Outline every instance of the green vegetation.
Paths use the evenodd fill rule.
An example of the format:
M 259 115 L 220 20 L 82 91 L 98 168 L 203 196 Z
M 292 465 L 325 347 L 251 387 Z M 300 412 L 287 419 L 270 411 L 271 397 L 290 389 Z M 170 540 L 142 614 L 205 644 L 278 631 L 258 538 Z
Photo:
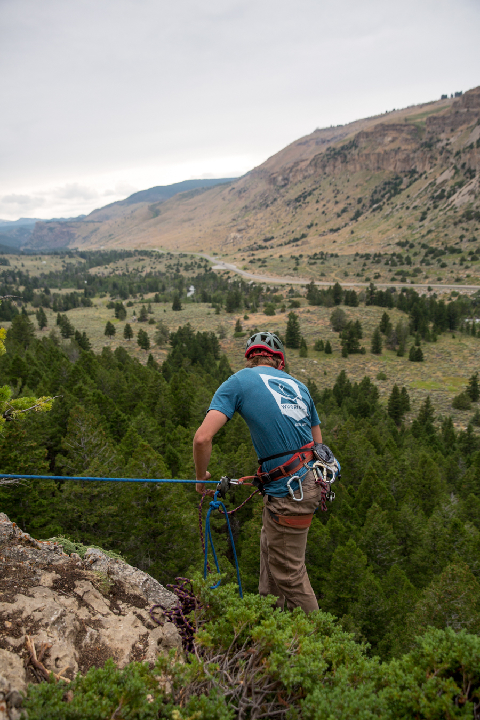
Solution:
M 14 308 L 0 371 L 13 400 L 26 404 L 29 398 L 59 395 L 49 414 L 25 416 L 23 423 L 6 422 L 0 444 L 3 473 L 150 478 L 193 478 L 192 438 L 218 385 L 242 365 L 243 335 L 265 326 L 263 308 L 271 302 L 277 309 L 295 299 L 297 312 L 275 314 L 273 329 L 296 345 L 286 353 L 291 373 L 308 383 L 322 422 L 323 436 L 342 463 L 342 480 L 336 483 L 336 501 L 312 520 L 306 560 L 322 612 L 315 617 L 273 613 L 267 601 L 249 595 L 243 607 L 226 587 L 211 596 L 199 589 L 207 603 L 204 652 L 198 662 L 161 667 L 177 687 L 189 688 L 182 700 L 151 684 L 154 671 L 134 665 L 120 672 L 107 666 L 73 685 L 74 701 L 67 704 L 55 686 L 38 687 L 31 695 L 31 717 L 39 717 L 50 702 L 52 718 L 74 717 L 88 687 L 100 713 L 109 718 L 121 702 L 131 708 L 131 717 L 148 717 L 152 706 L 160 717 L 234 717 L 235 703 L 211 658 L 227 649 L 223 643 L 234 625 L 240 631 L 230 653 L 244 640 L 258 658 L 271 657 L 260 669 L 276 682 L 272 708 L 287 710 L 277 695 L 303 717 L 328 718 L 328 712 L 371 713 L 364 717 L 395 717 L 389 698 L 407 683 L 411 702 L 424 703 L 425 717 L 455 717 L 471 708 L 477 680 L 463 687 L 461 648 L 474 656 L 480 624 L 480 447 L 478 410 L 451 410 L 454 396 L 464 392 L 471 405 L 478 386 L 478 335 L 471 332 L 480 297 L 456 294 L 451 301 L 414 292 L 385 292 L 371 285 L 355 304 L 340 285 L 340 305 L 335 306 L 332 289 L 322 290 L 319 304 L 310 304 L 311 292 L 243 284 L 198 267 L 198 261 L 185 256 L 182 271 L 169 270 L 155 278 L 165 289 L 147 291 L 148 275 L 124 272 L 125 291 L 135 290 L 128 300 L 119 300 L 120 284 L 109 296 L 91 295 L 92 307 L 77 307 L 61 312 L 43 308 L 52 331 L 35 330 L 33 301 Z M 23 528 L 40 538 L 62 537 L 68 547 L 103 546 L 168 584 L 178 575 L 189 576 L 201 566 L 196 493 L 190 486 L 44 480 L 19 486 L 0 486 L 0 508 Z M 246 424 L 237 415 L 216 435 L 210 468 L 214 479 L 252 474 L 257 467 Z M 258 580 L 261 504 L 256 497 L 235 515 L 235 536 L 244 588 L 254 594 Z M 235 576 L 222 518 L 213 516 L 214 540 L 227 581 Z M 382 344 L 382 355 L 348 351 L 362 339 L 369 348 L 376 330 Z M 156 346 L 141 349 L 134 340 L 131 319 L 136 311 L 140 325 L 134 337 L 145 335 Z M 411 363 L 399 354 L 402 344 L 424 354 L 423 363 Z M 247 497 L 248 488 L 237 488 L 227 505 L 234 507 Z M 333 308 L 346 321 L 336 333 L 329 324 Z M 182 302 L 182 313 L 170 309 L 176 291 Z M 139 317 L 156 322 L 150 338 Z M 320 681 L 310 690 L 309 662 Z M 107 341 L 103 332 L 108 321 L 117 332 Z M 198 278 L 181 274 L 197 262 Z M 98 280 L 113 288 L 115 273 Z M 314 657 L 323 658 L 330 671 L 320 669 Z M 195 284 L 195 297 L 186 298 L 188 284 Z M 288 680 L 285 657 L 295 664 Z M 155 700 L 147 705 L 140 700 L 148 694 Z M 241 692 L 239 670 L 233 685 Z M 302 642 L 290 645 L 293 631 Z M 432 657 L 433 644 L 444 650 Z M 337 639 L 343 655 L 334 655 Z M 218 615 L 223 602 L 230 609 Z M 460 691 L 465 700 L 455 706 Z
M 93 668 L 83 677 L 79 676 L 68 686 L 63 683 L 32 686 L 25 704 L 30 720 L 70 720 L 87 717 L 94 720 L 116 717 L 134 720 L 162 719 L 229 720 L 242 717 L 317 720 L 340 720 L 361 716 L 364 720 L 410 718 L 443 720 L 472 717 L 476 711 L 480 681 L 480 637 L 462 630 L 431 628 L 412 643 L 410 651 L 398 659 L 382 663 L 368 655 L 368 647 L 358 643 L 327 613 L 319 611 L 307 616 L 300 611 L 289 613 L 272 609 L 271 600 L 248 594 L 241 602 L 233 587 L 221 587 L 215 592 L 196 587 L 204 608 L 197 612 L 197 622 L 202 626 L 196 637 L 197 654 L 186 663 L 173 656 L 159 659 L 152 670 L 146 664 L 134 663 L 119 671 L 110 659 L 102 669 Z M 470 580 L 450 566 L 445 571 L 444 583 Z M 478 601 L 470 597 L 468 601 L 473 605 Z M 449 596 L 456 593 L 449 585 Z

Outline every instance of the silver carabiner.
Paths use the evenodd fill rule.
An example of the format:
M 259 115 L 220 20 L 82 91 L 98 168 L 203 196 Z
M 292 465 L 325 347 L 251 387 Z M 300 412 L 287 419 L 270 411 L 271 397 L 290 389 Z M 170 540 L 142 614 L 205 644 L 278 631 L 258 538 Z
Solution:
M 298 475 L 295 475 L 290 478 L 287 482 L 287 487 L 290 494 L 293 500 L 299 502 L 303 500 L 303 488 L 301 480 Z M 300 493 L 300 497 L 296 498 L 294 494 L 294 490 L 292 489 L 291 484 L 294 480 L 298 481 L 299 485 Z

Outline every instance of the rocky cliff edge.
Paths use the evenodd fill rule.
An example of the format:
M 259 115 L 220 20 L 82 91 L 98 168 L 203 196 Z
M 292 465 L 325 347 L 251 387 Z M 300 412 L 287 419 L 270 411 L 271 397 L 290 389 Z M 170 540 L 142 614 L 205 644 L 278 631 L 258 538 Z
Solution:
M 177 602 L 176 596 L 147 574 L 118 559 L 111 558 L 98 549 L 88 549 L 83 559 L 77 553 L 66 554 L 60 544 L 36 540 L 12 523 L 5 514 L 0 513 L 0 720 L 16 720 L 20 718 L 22 696 L 29 682 L 42 682 L 49 678 L 71 680 L 79 672 L 84 673 L 92 666 L 101 666 L 111 656 L 120 668 L 132 661 L 154 662 L 158 654 L 166 653 L 173 648 L 181 649 L 181 641 L 176 627 L 165 619 L 159 607 L 154 610 L 156 623 L 148 611 L 153 605 L 160 604 L 168 610 Z

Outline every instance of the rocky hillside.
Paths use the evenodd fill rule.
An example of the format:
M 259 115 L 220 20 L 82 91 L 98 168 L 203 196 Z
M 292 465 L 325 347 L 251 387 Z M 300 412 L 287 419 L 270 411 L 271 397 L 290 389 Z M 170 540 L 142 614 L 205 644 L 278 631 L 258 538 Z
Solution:
M 65 224 L 60 227 L 38 224 L 33 235 L 34 246 L 40 248 L 64 245 L 80 247 L 154 247 L 184 250 L 221 252 L 236 258 L 261 250 L 265 255 L 278 256 L 286 245 L 305 248 L 307 252 L 327 250 L 345 254 L 366 249 L 384 251 L 403 241 L 409 243 L 428 237 L 429 244 L 468 240 L 468 234 L 477 232 L 480 220 L 480 206 L 478 173 L 480 158 L 480 90 L 479 86 L 456 99 L 447 99 L 401 110 L 338 127 L 319 130 L 295 142 L 240 179 L 227 185 L 181 193 L 164 202 L 124 206 L 121 213 L 107 220 L 93 214 L 76 224 Z
M 72 680 L 78 672 L 84 673 L 91 667 L 102 667 L 108 657 L 113 657 L 119 668 L 134 660 L 153 663 L 159 653 L 166 653 L 173 648 L 181 648 L 181 641 L 176 627 L 163 619 L 163 612 L 155 608 L 156 623 L 148 611 L 153 605 L 160 604 L 167 609 L 176 604 L 177 598 L 150 576 L 120 560 L 111 558 L 97 549 L 88 549 L 82 559 L 77 553 L 66 554 L 60 544 L 37 541 L 22 531 L 4 515 L 0 513 L 0 693 L 0 719 L 15 720 L 20 717 L 21 695 L 28 683 L 45 682 L 52 672 L 56 679 Z

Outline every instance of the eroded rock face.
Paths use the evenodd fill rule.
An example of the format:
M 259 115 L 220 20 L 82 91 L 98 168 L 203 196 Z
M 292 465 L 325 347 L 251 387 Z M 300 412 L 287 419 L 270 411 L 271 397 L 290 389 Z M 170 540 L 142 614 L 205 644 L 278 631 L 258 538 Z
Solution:
M 159 653 L 165 653 L 174 648 L 182 649 L 180 637 L 174 625 L 164 620 L 162 610 L 156 609 L 155 616 L 162 624 L 158 625 L 150 618 L 149 607 L 158 604 L 170 609 L 178 599 L 147 574 L 121 561 L 109 558 L 99 550 L 90 549 L 83 560 L 77 554 L 67 555 L 59 545 L 35 540 L 21 530 L 0 512 L 0 717 L 15 719 L 17 710 L 14 704 L 29 682 L 38 682 L 41 678 L 29 660 L 28 637 L 39 655 L 43 650 L 42 662 L 47 671 L 71 679 L 79 672 L 83 673 L 93 666 L 102 666 L 107 658 L 112 657 L 120 668 L 130 661 L 147 661 L 153 663 Z

